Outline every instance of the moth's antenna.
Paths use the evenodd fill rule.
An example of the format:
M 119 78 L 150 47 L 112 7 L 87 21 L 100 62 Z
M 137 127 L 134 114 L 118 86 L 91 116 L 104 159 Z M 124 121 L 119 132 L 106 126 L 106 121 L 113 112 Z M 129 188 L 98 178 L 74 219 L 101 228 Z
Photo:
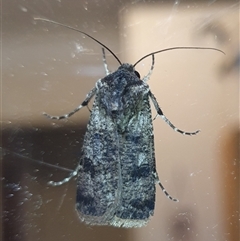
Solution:
M 205 50 L 212 50 L 220 52 L 224 54 L 226 54 L 221 50 L 216 48 L 206 47 L 170 47 L 172 48 L 168 48 L 153 52 L 150 53 L 144 56 L 136 62 L 133 66 L 134 67 L 140 62 L 144 59 L 155 54 L 167 51 L 181 49 L 196 49 L 200 50 L 198 49 Z
M 50 23 L 65 27 L 66 28 L 73 30 L 77 32 L 79 32 L 90 38 L 102 46 L 106 49 L 113 55 L 120 65 L 122 65 L 121 61 L 119 59 L 113 51 L 105 45 L 90 35 L 73 27 L 63 24 L 50 20 L 42 18 L 34 18 L 34 20 L 41 21 L 49 22 Z

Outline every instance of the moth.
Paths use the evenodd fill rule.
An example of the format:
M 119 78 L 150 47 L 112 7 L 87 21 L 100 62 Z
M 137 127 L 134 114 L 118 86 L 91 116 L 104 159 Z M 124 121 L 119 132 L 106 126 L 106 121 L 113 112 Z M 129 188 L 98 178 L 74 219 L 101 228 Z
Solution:
M 174 47 L 153 52 L 146 55 L 134 64 L 122 64 L 116 55 L 106 46 L 102 43 L 86 33 L 71 27 L 49 20 L 36 18 L 35 20 L 40 20 L 60 25 L 81 33 L 98 43 L 102 46 L 103 56 L 103 60 L 106 72 L 106 76 L 98 80 L 95 86 L 87 95 L 85 100 L 75 109 L 69 113 L 61 116 L 54 116 L 44 113 L 47 118 L 60 120 L 68 118 L 84 107 L 88 105 L 89 101 L 95 96 L 86 133 L 84 139 L 79 163 L 76 169 L 66 178 L 59 182 L 49 182 L 50 185 L 56 186 L 68 182 L 72 177 L 77 176 L 76 210 L 81 221 L 91 225 L 109 225 L 117 227 L 124 227 L 128 228 L 145 226 L 154 213 L 155 199 L 155 187 L 157 183 L 169 199 L 175 201 L 179 201 L 171 197 L 160 182 L 156 169 L 155 153 L 154 148 L 154 139 L 150 101 L 152 101 L 156 110 L 158 115 L 174 130 L 184 135 L 195 135 L 200 131 L 190 132 L 185 132 L 175 127 L 163 113 L 156 100 L 147 83 L 154 68 L 155 54 L 166 51 L 178 49 L 209 49 L 223 52 L 215 48 L 193 47 Z M 135 69 L 136 65 L 141 61 L 148 57 L 152 57 L 152 65 L 148 74 L 141 79 L 139 74 Z M 119 67 L 115 72 L 110 73 L 107 67 L 105 52 L 106 48 L 116 59 L 119 63 Z

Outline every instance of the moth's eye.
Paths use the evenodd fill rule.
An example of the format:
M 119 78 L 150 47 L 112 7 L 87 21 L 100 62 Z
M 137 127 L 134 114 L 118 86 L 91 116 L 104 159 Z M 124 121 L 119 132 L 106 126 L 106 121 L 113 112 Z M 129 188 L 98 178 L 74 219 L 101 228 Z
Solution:
M 135 75 L 140 79 L 140 74 L 136 71 L 134 71 Z

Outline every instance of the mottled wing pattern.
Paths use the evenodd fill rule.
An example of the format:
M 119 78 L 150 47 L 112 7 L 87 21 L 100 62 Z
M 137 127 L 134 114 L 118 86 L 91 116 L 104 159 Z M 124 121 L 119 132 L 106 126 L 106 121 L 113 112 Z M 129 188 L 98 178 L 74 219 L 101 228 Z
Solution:
M 155 179 L 153 173 L 155 173 L 155 161 L 152 122 L 149 100 L 149 90 L 148 85 L 141 81 L 136 75 L 132 66 L 128 65 L 123 65 L 115 72 L 98 81 L 96 95 L 91 114 L 90 120 L 84 140 L 77 183 L 77 202 L 76 206 L 80 219 L 85 222 L 94 225 L 109 225 L 127 227 L 140 227 L 146 224 L 150 216 L 153 215 L 155 199 Z
M 135 227 L 140 227 L 148 223 L 149 217 L 153 215 L 155 202 L 155 179 L 153 175 L 155 171 L 155 161 L 154 146 L 152 122 L 150 107 L 148 97 L 149 96 L 145 95 L 141 105 L 138 107 L 141 107 L 138 112 L 132 119 L 128 126 L 125 134 L 119 137 L 121 145 L 120 146 L 121 174 L 121 199 L 112 225 L 116 226 Z
M 106 120 L 106 116 L 103 116 L 104 113 L 99 109 L 97 105 L 94 105 L 91 114 L 90 122 L 88 124 L 87 131 L 84 140 L 82 151 L 82 156 L 80 162 L 80 168 L 77 181 L 77 193 L 76 208 L 79 214 L 80 219 L 85 222 L 91 224 L 100 225 L 109 224 L 109 221 L 113 216 L 115 212 L 114 207 L 116 204 L 117 192 L 119 184 L 119 172 L 120 168 L 119 157 L 119 146 L 117 137 L 116 128 L 113 123 L 111 124 Z

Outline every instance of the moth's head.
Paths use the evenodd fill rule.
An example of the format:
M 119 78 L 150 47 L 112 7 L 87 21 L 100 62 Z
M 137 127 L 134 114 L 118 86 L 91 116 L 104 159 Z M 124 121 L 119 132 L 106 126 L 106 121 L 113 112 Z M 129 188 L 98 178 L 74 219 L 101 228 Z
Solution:
M 122 64 L 118 69 L 120 71 L 128 71 L 130 73 L 134 74 L 134 76 L 138 78 L 140 81 L 140 76 L 139 72 L 136 71 L 133 65 L 126 63 Z

